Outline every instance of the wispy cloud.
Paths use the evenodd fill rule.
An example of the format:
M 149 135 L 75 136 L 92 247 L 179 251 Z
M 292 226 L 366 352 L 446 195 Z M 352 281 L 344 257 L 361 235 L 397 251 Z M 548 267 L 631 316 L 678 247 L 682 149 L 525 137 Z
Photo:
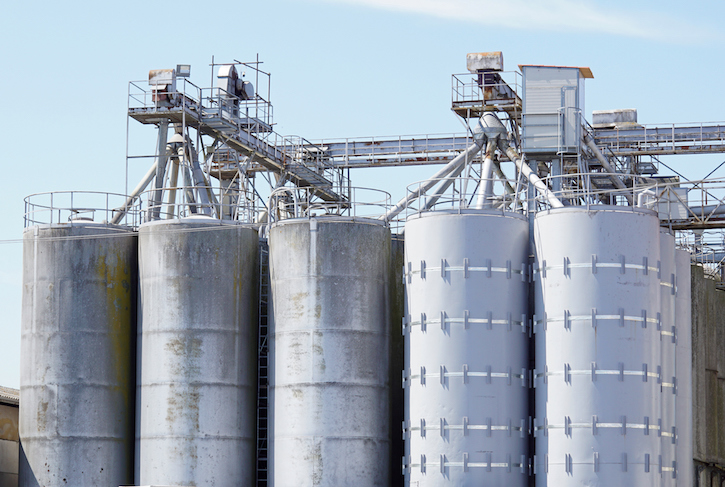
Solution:
M 653 9 L 640 9 L 633 7 L 627 10 L 613 7 L 612 2 L 598 3 L 592 0 L 359 0 L 327 0 L 328 2 L 353 4 L 394 11 L 401 11 L 429 15 L 435 17 L 522 30 L 551 31 L 569 30 L 577 32 L 617 35 L 665 42 L 697 44 L 723 38 L 723 34 L 703 25 L 689 23 L 680 17 Z

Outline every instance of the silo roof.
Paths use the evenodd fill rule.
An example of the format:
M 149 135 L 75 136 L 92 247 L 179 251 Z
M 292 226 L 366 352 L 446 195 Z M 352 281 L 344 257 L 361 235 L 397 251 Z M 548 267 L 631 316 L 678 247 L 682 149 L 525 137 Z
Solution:
M 0 404 L 15 405 L 19 405 L 19 390 L 6 387 L 0 386 Z

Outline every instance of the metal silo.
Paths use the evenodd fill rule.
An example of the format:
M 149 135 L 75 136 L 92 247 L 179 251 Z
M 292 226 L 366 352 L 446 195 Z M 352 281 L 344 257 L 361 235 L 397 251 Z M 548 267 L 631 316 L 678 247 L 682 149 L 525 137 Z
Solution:
M 18 485 L 25 487 L 68 485 L 88 485 L 111 486 L 131 483 L 133 479 L 134 358 L 135 344 L 137 269 L 136 236 L 129 228 L 86 222 L 30 226 L 23 234 L 23 296 L 22 307 L 20 436 L 22 445 Z
M 378 220 L 332 216 L 314 218 L 298 218 L 281 221 L 272 226 L 269 234 L 272 312 L 272 324 L 270 330 L 270 485 L 278 487 L 323 486 L 387 486 L 390 482 L 390 439 L 389 366 L 390 328 L 389 317 L 390 233 L 386 225 Z
M 673 235 L 665 232 L 660 232 L 660 288 L 661 294 L 659 323 L 661 339 L 661 361 L 662 425 L 661 438 L 662 442 L 661 481 L 661 487 L 674 486 L 677 474 L 676 467 L 676 417 L 675 413 L 676 393 L 675 363 L 676 351 L 675 304 L 675 240 Z
M 676 400 L 677 447 L 676 454 L 678 484 L 688 487 L 694 478 L 693 449 L 693 401 L 692 378 L 692 322 L 691 309 L 692 305 L 690 255 L 686 250 L 677 250 L 675 256 L 676 289 L 675 316 L 677 333 L 676 360 L 677 393 Z
M 536 348 L 536 366 L 534 373 L 536 408 L 534 427 L 536 450 L 534 465 L 537 486 L 611 486 L 618 485 L 655 486 L 660 484 L 659 458 L 661 446 L 660 430 L 661 398 L 659 374 L 661 352 L 659 323 L 660 283 L 659 272 L 660 246 L 657 216 L 648 209 L 603 206 L 575 207 L 539 212 L 534 222 L 536 260 L 534 265 L 535 301 L 534 328 Z
M 528 406 L 528 271 L 529 227 L 527 219 L 519 214 L 493 210 L 461 210 L 454 211 L 432 211 L 409 216 L 405 229 L 407 317 L 404 326 L 406 342 L 406 368 L 404 372 L 406 407 L 404 433 L 406 440 L 405 475 L 408 486 L 480 485 L 525 486 L 529 481 L 528 456 L 529 411 Z
M 400 461 L 404 455 L 404 439 L 400 433 L 399 425 L 403 424 L 405 417 L 404 405 L 405 403 L 402 376 L 405 367 L 404 344 L 404 336 L 399 331 L 399 327 L 405 315 L 404 262 L 404 234 L 395 234 L 391 236 L 390 294 L 391 330 L 390 353 L 390 397 L 391 459 L 390 465 L 391 471 L 391 487 L 399 487 L 403 485 L 404 477 L 400 467 Z
M 205 217 L 192 217 L 176 220 L 152 221 L 139 228 L 140 293 L 139 356 L 137 415 L 137 452 L 136 481 L 138 485 L 228 486 L 253 485 L 255 480 L 255 432 L 258 236 L 254 229 Z

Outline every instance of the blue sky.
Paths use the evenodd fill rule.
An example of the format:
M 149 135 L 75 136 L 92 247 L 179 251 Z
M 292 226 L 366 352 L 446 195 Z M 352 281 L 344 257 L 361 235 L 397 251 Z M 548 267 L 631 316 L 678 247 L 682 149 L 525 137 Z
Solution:
M 586 115 L 597 109 L 638 108 L 640 123 L 725 121 L 724 81 L 725 2 L 699 1 L 696 9 L 672 0 L 629 2 L 618 0 L 275 0 L 204 5 L 189 1 L 165 2 L 132 0 L 124 2 L 5 2 L 0 52 L 2 107 L 0 123 L 5 210 L 0 213 L 0 303 L 0 385 L 19 387 L 20 322 L 23 198 L 32 193 L 67 190 L 125 191 L 127 81 L 145 79 L 149 69 L 174 67 L 178 63 L 191 63 L 193 82 L 209 85 L 211 55 L 218 61 L 252 61 L 259 52 L 265 70 L 272 73 L 271 97 L 278 133 L 311 139 L 366 136 L 460 133 L 463 127 L 450 110 L 451 74 L 465 72 L 465 53 L 500 50 L 509 71 L 521 64 L 590 66 L 596 78 L 587 81 Z M 383 187 L 400 198 L 406 185 L 433 172 L 432 167 L 414 170 L 352 172 L 355 185 Z M 725 157 L 683 156 L 672 160 L 691 179 L 704 176 Z M 129 186 L 134 186 L 147 167 L 131 165 Z

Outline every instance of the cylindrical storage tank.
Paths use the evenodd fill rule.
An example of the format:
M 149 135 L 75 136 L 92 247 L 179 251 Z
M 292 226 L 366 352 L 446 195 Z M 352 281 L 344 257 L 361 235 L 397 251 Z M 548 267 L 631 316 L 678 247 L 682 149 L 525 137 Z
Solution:
M 390 487 L 402 487 L 404 479 L 400 461 L 405 455 L 404 440 L 398 428 L 404 422 L 404 406 L 405 402 L 402 375 L 405 366 L 404 359 L 404 335 L 400 332 L 405 313 L 404 264 L 405 260 L 404 251 L 404 234 L 391 235 L 390 295 L 391 327 L 390 356 L 390 399 L 391 451 L 391 482 Z
M 133 482 L 136 304 L 137 280 L 137 241 L 135 233 L 125 227 L 88 223 L 74 223 L 30 227 L 24 231 L 20 402 L 19 425 L 22 446 L 19 470 L 19 485 L 23 487 L 72 485 L 117 486 Z
M 676 290 L 675 265 L 675 241 L 674 236 L 663 231 L 660 235 L 660 314 L 659 323 L 661 339 L 661 368 L 660 375 L 662 398 L 662 421 L 661 440 L 662 444 L 661 483 L 661 487 L 673 487 L 676 482 L 677 473 L 676 462 L 676 452 L 677 430 L 675 409 L 676 401 L 676 380 L 675 375 L 676 341 L 675 310 L 675 294 Z
M 390 315 L 389 307 L 390 233 L 388 227 L 377 220 L 327 216 L 285 220 L 272 225 L 269 236 L 272 313 L 270 333 L 270 487 L 297 487 L 316 486 L 341 487 L 388 486 L 390 481 L 390 431 L 389 377 Z
M 434 211 L 408 217 L 405 229 L 407 315 L 404 330 L 406 341 L 406 367 L 404 374 L 406 401 L 404 470 L 407 486 L 527 486 L 529 478 L 528 455 L 528 327 L 527 318 L 528 286 L 528 222 L 522 215 L 492 210 L 462 210 L 454 212 Z
M 660 482 L 659 461 L 661 442 L 659 434 L 661 395 L 658 371 L 661 357 L 660 332 L 658 325 L 660 294 L 659 264 L 660 250 L 658 219 L 655 213 L 645 209 L 608 206 L 591 206 L 548 210 L 537 214 L 534 222 L 535 256 L 534 272 L 535 302 L 534 324 L 536 364 L 534 372 L 536 415 L 534 422 L 536 449 L 534 471 L 538 487 L 599 486 L 658 486 Z
M 140 292 L 137 453 L 136 485 L 194 486 L 226 486 L 253 485 L 255 481 L 256 360 L 258 261 L 258 236 L 254 228 L 233 224 L 225 224 L 207 217 L 192 217 L 184 219 L 155 221 L 143 224 L 139 230 Z
M 676 294 L 675 318 L 677 334 L 676 357 L 676 369 L 677 385 L 676 408 L 677 442 L 676 454 L 678 485 L 688 487 L 694 482 L 693 443 L 693 401 L 692 378 L 692 325 L 691 308 L 692 307 L 690 253 L 684 250 L 677 250 L 675 256 Z

